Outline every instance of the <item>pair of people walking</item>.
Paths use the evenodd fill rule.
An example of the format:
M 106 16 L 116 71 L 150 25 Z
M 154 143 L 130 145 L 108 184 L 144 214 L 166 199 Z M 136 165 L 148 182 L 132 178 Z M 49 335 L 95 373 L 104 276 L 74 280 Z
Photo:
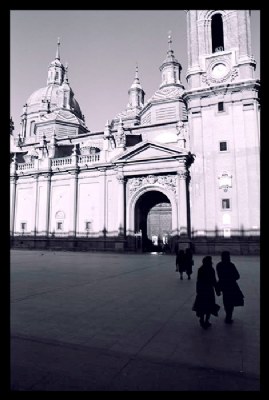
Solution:
M 190 248 L 187 248 L 184 253 L 184 250 L 180 250 L 177 255 L 176 260 L 176 272 L 179 272 L 181 281 L 183 278 L 183 274 L 185 271 L 189 279 L 191 279 L 192 269 L 193 264 L 194 264 L 193 260 L 193 256 L 192 252 Z
M 244 297 L 236 281 L 241 277 L 235 266 L 230 260 L 230 254 L 227 250 L 221 253 L 221 261 L 217 264 L 216 269 L 218 278 L 217 282 L 215 270 L 214 270 L 211 256 L 207 256 L 203 258 L 202 265 L 198 270 L 196 286 L 196 293 L 197 293 L 192 310 L 196 312 L 197 317 L 199 318 L 201 327 L 206 329 L 211 326 L 210 319 L 211 315 L 217 316 L 220 309 L 220 307 L 215 300 L 215 294 L 218 296 L 223 295 L 223 303 L 226 314 L 225 322 L 229 324 L 233 322 L 232 317 L 235 306 L 244 306 Z

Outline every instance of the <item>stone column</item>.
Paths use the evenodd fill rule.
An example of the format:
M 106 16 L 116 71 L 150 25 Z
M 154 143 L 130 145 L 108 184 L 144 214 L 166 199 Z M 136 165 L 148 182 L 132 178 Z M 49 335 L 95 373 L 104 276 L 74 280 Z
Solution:
M 11 176 L 10 181 L 10 233 L 12 237 L 14 235 L 15 219 L 15 215 L 16 197 L 17 180 L 17 176 L 13 175 L 15 176 Z
M 188 231 L 187 226 L 187 220 L 188 222 L 187 214 L 187 182 L 186 182 L 188 174 L 187 171 L 183 170 L 179 170 L 177 173 L 178 185 L 178 226 L 180 230 L 180 236 L 186 236 Z
M 77 207 L 78 187 L 78 170 L 73 170 L 75 171 L 69 171 L 72 177 L 71 176 L 71 180 L 70 189 L 71 187 L 70 194 L 70 209 L 69 236 L 76 237 L 77 225 Z
M 123 175 L 119 175 L 117 176 L 118 184 L 118 228 L 119 234 L 120 236 L 124 235 L 125 229 L 124 225 L 125 209 L 125 179 Z

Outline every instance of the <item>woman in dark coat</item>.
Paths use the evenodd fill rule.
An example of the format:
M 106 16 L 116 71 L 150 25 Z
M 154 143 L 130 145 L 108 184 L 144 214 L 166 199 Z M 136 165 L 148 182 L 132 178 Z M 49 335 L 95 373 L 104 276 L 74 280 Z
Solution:
M 230 260 L 230 253 L 227 251 L 223 251 L 221 255 L 221 262 L 217 263 L 216 269 L 219 281 L 219 288 L 223 295 L 223 303 L 226 314 L 225 323 L 233 323 L 232 316 L 235 306 L 244 306 L 244 297 L 236 281 L 240 278 L 239 273 L 235 266 Z
M 176 271 L 178 271 L 180 275 L 180 278 L 182 281 L 183 277 L 183 273 L 186 269 L 185 262 L 185 255 L 184 250 L 179 250 L 179 251 L 176 258 Z
M 187 248 L 185 251 L 185 259 L 186 273 L 188 277 L 189 280 L 192 273 L 193 260 L 192 252 L 190 248 Z
M 218 313 L 220 306 L 215 303 L 215 290 L 218 296 L 217 283 L 216 278 L 215 271 L 212 265 L 212 256 L 205 256 L 203 260 L 202 266 L 198 270 L 197 280 L 196 287 L 196 291 L 197 295 L 192 309 L 200 319 L 200 325 L 205 329 L 212 325 L 209 321 L 211 314 L 218 317 Z

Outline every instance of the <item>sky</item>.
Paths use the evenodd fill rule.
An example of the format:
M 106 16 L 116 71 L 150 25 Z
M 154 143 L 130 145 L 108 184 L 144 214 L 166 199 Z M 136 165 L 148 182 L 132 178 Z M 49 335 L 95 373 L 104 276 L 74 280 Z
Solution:
M 168 32 L 172 34 L 172 48 L 176 57 L 182 66 L 181 80 L 186 89 L 187 50 L 186 13 L 182 10 L 46 10 L 12 10 L 10 14 L 10 113 L 15 125 L 15 134 L 19 133 L 22 108 L 33 91 L 46 86 L 48 65 L 55 58 L 58 36 L 61 42 L 60 53 L 62 63 L 68 62 L 68 73 L 70 85 L 85 117 L 86 125 L 91 132 L 103 131 L 107 120 L 111 120 L 120 112 L 125 110 L 128 100 L 128 91 L 134 79 L 136 63 L 138 64 L 140 81 L 145 93 L 145 102 L 149 99 L 159 87 L 161 80 L 159 68 L 164 60 L 168 49 Z M 260 10 L 251 10 L 252 53 L 257 63 L 256 78 L 260 78 Z

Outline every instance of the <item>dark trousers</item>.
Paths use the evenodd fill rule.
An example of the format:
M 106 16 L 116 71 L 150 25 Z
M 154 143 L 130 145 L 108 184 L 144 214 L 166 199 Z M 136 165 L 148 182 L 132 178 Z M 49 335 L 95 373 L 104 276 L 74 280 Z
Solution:
M 226 320 L 230 320 L 232 319 L 233 309 L 234 311 L 234 306 L 228 305 L 224 305 L 224 307 L 226 314 Z

